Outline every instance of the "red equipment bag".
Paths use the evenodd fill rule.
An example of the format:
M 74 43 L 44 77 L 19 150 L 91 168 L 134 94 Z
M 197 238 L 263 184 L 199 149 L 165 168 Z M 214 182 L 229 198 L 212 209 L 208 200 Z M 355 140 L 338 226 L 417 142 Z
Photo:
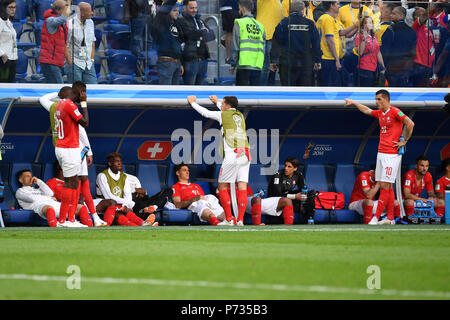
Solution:
M 316 191 L 315 204 L 315 208 L 317 209 L 334 210 L 344 209 L 345 205 L 345 203 L 344 194 L 340 192 L 341 193 L 332 192 Z

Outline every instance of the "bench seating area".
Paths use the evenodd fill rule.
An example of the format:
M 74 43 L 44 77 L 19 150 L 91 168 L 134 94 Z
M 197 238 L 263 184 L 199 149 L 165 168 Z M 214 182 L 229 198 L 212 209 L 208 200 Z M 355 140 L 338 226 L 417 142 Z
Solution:
M 303 172 L 309 189 L 324 191 L 343 192 L 345 197 L 346 205 L 345 209 L 339 210 L 316 210 L 315 223 L 320 224 L 351 223 L 362 223 L 362 217 L 354 211 L 348 210 L 348 203 L 357 175 L 364 170 L 368 170 L 368 167 L 358 164 L 311 164 L 302 166 L 298 169 Z M 47 226 L 46 221 L 30 211 L 20 209 L 14 195 L 19 186 L 15 178 L 16 173 L 23 169 L 31 169 L 34 176 L 46 181 L 53 177 L 53 167 L 51 163 L 12 163 L 0 162 L 0 173 L 5 186 L 4 193 L 4 201 L 0 205 L 5 225 L 24 225 Z M 150 195 L 158 193 L 161 189 L 170 187 L 176 183 L 176 176 L 173 169 L 174 165 L 170 163 L 140 163 L 136 164 L 124 164 L 124 171 L 138 177 L 142 185 Z M 191 181 L 200 184 L 206 194 L 214 193 L 218 182 L 213 182 L 220 168 L 220 165 L 210 166 L 189 164 Z M 190 225 L 202 224 L 196 215 L 188 210 L 165 210 L 160 211 L 160 225 L 169 225 L 173 224 Z M 263 188 L 266 192 L 270 176 L 260 175 L 260 169 L 264 166 L 252 163 L 250 170 L 249 186 L 256 192 Z M 106 164 L 95 164 L 89 168 L 89 177 L 92 195 L 95 199 L 95 182 L 97 174 L 107 168 Z M 283 223 L 282 217 L 262 216 L 262 222 L 268 224 Z M 293 223 L 300 223 L 303 218 L 296 212 Z M 251 224 L 251 215 L 245 214 L 244 224 Z M 429 167 L 435 181 L 437 167 Z M 414 167 L 410 165 L 402 167 L 402 173 Z

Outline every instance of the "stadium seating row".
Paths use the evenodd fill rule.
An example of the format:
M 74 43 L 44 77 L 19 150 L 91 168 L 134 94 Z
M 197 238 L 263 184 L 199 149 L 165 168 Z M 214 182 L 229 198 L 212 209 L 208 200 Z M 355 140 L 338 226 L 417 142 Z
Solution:
M 5 199 L 1 206 L 6 223 L 13 221 L 20 223 L 26 221 L 34 225 L 46 224 L 39 217 L 23 210 L 10 210 L 19 206 L 13 195 L 19 186 L 14 174 L 23 169 L 31 169 L 34 175 L 46 181 L 53 177 L 53 163 L 0 163 L 0 171 L 5 187 L 4 195 Z M 324 191 L 340 192 L 344 193 L 347 208 L 354 183 L 358 174 L 367 168 L 361 165 L 353 164 L 322 165 L 316 164 L 311 164 L 306 166 L 302 166 L 298 169 L 304 174 L 309 189 Z M 173 168 L 174 164 L 124 164 L 124 171 L 137 176 L 149 195 L 156 194 L 162 189 L 172 186 L 177 180 Z M 211 177 L 217 177 L 220 165 L 213 166 L 199 165 L 189 165 L 191 181 L 200 184 L 206 194 L 213 193 L 217 185 Z M 361 223 L 361 217 L 353 211 L 346 209 L 340 210 L 316 210 L 315 223 Z M 188 210 L 164 210 L 161 214 L 161 223 L 166 224 L 200 224 L 198 217 Z M 262 189 L 267 191 L 270 176 L 260 175 L 260 169 L 264 166 L 255 164 L 250 166 L 249 185 L 255 192 Z M 89 168 L 89 176 L 92 195 L 95 195 L 95 182 L 97 174 L 106 169 L 106 164 L 95 164 Z M 262 222 L 270 224 L 277 223 L 282 223 L 281 217 L 262 216 Z M 245 224 L 251 224 L 251 217 L 246 215 L 244 220 Z M 294 223 L 301 221 L 302 217 L 296 214 Z M 433 166 L 430 170 L 432 174 L 438 169 Z M 403 171 L 411 169 L 412 166 L 404 166 Z M 434 179 L 438 177 L 433 174 Z

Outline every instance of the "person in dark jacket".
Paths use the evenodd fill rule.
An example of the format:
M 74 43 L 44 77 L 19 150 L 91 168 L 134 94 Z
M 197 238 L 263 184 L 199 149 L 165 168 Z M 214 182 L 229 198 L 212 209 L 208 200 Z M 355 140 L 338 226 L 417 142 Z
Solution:
M 152 34 L 158 57 L 157 63 L 159 78 L 159 84 L 164 85 L 178 85 L 180 76 L 184 73 L 183 67 L 181 64 L 183 36 L 179 28 L 176 23 L 179 15 L 179 9 L 180 5 L 176 3 L 176 0 L 167 0 L 159 9 L 156 14 L 152 28 Z
M 314 78 L 313 75 L 313 70 L 319 70 L 321 66 L 320 63 L 321 59 L 320 38 L 318 31 L 313 21 L 304 16 L 305 6 L 303 0 L 291 0 L 290 13 L 289 17 L 284 18 L 278 25 L 275 30 L 272 41 L 271 60 L 271 70 L 274 71 L 279 67 L 280 73 L 280 81 L 283 86 L 312 86 Z
M 416 53 L 416 32 L 404 22 L 406 15 L 406 9 L 400 6 L 394 8 L 392 11 L 391 16 L 393 24 L 385 31 L 382 37 L 382 41 L 381 52 L 383 56 L 387 70 L 387 75 L 389 86 L 396 87 L 406 87 L 408 84 L 409 78 L 414 66 L 414 60 Z
M 152 0 L 124 0 L 124 4 L 123 6 L 124 10 L 122 22 L 123 24 L 127 24 L 131 22 L 130 27 L 131 33 L 130 50 L 136 57 L 142 56 L 142 53 L 144 50 L 145 27 L 147 26 L 148 32 L 150 31 L 151 22 L 156 5 L 154 4 Z
M 305 184 L 305 179 L 302 173 L 298 171 L 300 163 L 298 159 L 294 157 L 290 157 L 285 160 L 285 167 L 272 176 L 268 188 L 268 197 L 286 197 L 292 200 L 294 207 L 294 212 L 303 213 L 303 218 L 304 222 L 314 218 L 315 210 L 315 203 L 313 193 L 312 191 L 305 195 L 301 192 Z
M 181 17 L 177 20 L 177 24 L 180 28 L 184 36 L 185 44 L 182 57 L 182 63 L 184 68 L 183 81 L 185 85 L 202 85 L 206 75 L 208 60 L 210 56 L 206 41 L 214 39 L 214 33 L 208 29 L 198 14 L 198 8 L 197 1 L 193 0 L 183 0 L 183 7 L 184 9 Z

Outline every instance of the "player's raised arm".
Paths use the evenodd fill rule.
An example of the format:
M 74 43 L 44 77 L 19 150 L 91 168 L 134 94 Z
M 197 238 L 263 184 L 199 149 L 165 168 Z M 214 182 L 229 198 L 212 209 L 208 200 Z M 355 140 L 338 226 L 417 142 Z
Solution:
M 217 121 L 221 124 L 221 112 L 219 111 L 211 111 L 199 105 L 196 101 L 196 96 L 188 96 L 187 100 L 190 105 L 199 113 L 204 117 L 212 119 Z
M 41 97 L 40 98 L 39 100 L 41 105 L 48 111 L 50 111 L 50 108 L 54 101 L 51 101 L 59 96 L 57 92 L 51 92 L 53 93 L 49 93 Z
M 354 101 L 350 99 L 344 99 L 346 103 L 345 106 L 346 107 L 354 106 L 359 109 L 358 110 L 367 115 L 371 115 L 372 111 L 372 109 L 366 106 Z
M 84 91 L 80 92 L 80 100 L 81 108 L 83 116 L 78 122 L 82 127 L 87 128 L 89 124 L 89 117 L 87 107 L 87 98 L 86 93 L 87 92 Z

